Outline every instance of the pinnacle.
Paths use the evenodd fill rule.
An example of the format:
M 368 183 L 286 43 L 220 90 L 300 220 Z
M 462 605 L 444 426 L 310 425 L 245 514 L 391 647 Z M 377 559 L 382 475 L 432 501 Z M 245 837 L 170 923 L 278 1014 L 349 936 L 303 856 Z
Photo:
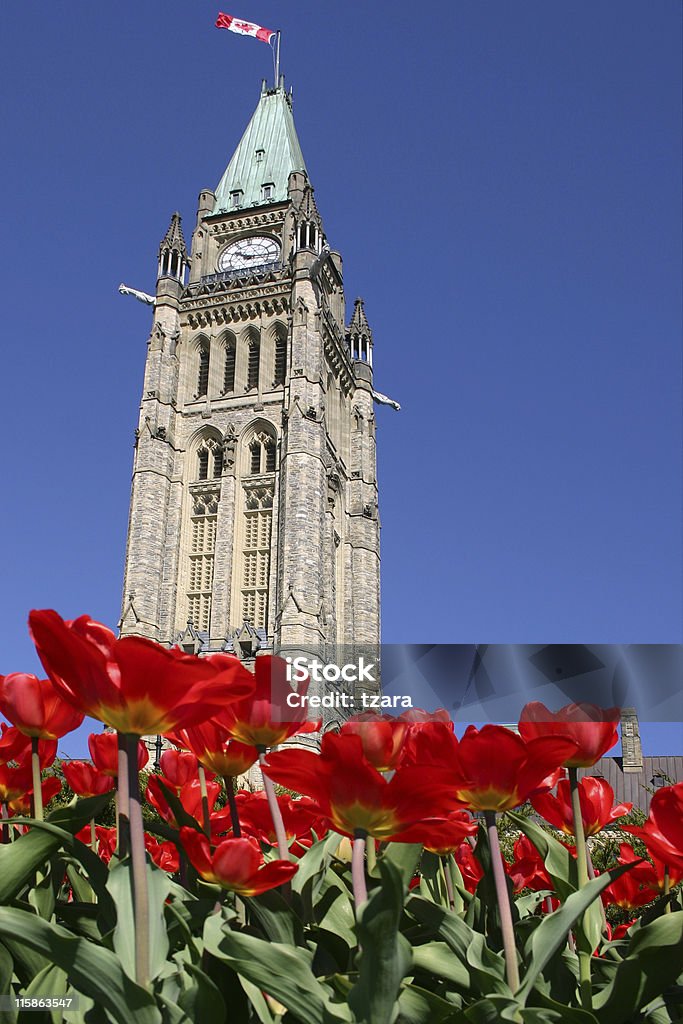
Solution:
M 349 331 L 353 333 L 362 333 L 371 334 L 371 330 L 364 309 L 364 301 L 361 297 L 355 299 L 353 315 L 349 327 Z
M 176 211 L 172 215 L 169 227 L 165 235 L 160 244 L 159 255 L 161 256 L 164 251 L 177 251 L 184 260 L 187 260 L 187 251 L 181 225 L 181 217 L 180 213 Z

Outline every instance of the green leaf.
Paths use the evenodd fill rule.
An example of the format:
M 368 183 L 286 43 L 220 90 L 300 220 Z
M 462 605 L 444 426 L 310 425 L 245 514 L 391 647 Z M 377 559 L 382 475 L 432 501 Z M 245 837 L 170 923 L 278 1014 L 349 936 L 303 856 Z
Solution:
M 116 906 L 117 922 L 113 937 L 114 948 L 124 969 L 131 978 L 135 978 L 135 924 L 132 894 L 132 866 L 127 858 L 120 862 L 110 871 L 107 886 Z M 150 978 L 155 979 L 165 964 L 169 947 L 169 943 L 164 914 L 165 901 L 170 891 L 169 879 L 166 873 L 147 862 L 146 866 L 149 906 Z
M 473 1024 L 500 1024 L 500 1021 L 521 1023 L 520 1006 L 511 995 L 492 994 L 470 1005 L 464 1012 L 464 1019 Z M 552 1018 L 548 1017 L 543 1024 L 551 1024 Z
M 108 795 L 100 796 L 73 802 L 69 807 L 59 808 L 49 816 L 49 820 L 43 822 L 25 819 L 31 826 L 31 831 L 8 845 L 0 847 L 0 904 L 11 902 L 19 893 L 25 884 L 32 879 L 36 871 L 55 852 L 61 848 L 66 849 L 82 864 L 98 897 L 104 931 L 114 925 L 114 906 L 105 888 L 109 873 L 107 867 L 89 847 L 76 839 L 74 833 L 90 820 L 90 815 L 109 802 Z
M 447 980 L 463 991 L 468 991 L 470 978 L 468 969 L 454 954 L 445 942 L 433 941 L 413 947 L 413 964 L 414 968 Z
M 197 1022 L 211 1021 L 211 1024 L 224 1024 L 227 1011 L 224 1001 L 218 988 L 203 970 L 189 962 L 185 967 L 187 974 L 191 977 L 193 984 L 181 994 L 177 1004 L 187 1013 L 190 1021 Z
M 448 1024 L 460 1018 L 460 1014 L 453 1005 L 431 991 L 412 985 L 406 985 L 400 993 L 398 1003 L 401 1024 Z
M 267 941 L 245 934 L 231 931 L 220 914 L 214 914 L 207 919 L 204 930 L 204 948 L 217 958 L 228 962 L 239 975 L 283 1004 L 303 1024 L 327 1024 L 332 1021 L 352 1022 L 352 1018 L 347 1006 L 332 1003 L 332 993 L 323 982 L 317 979 L 311 969 L 312 955 L 309 950 Z
M 626 958 L 618 965 L 612 982 L 595 996 L 594 1007 L 599 1013 L 600 1024 L 623 1024 L 631 1019 L 634 1012 L 651 1002 L 678 979 L 683 969 L 683 913 L 673 913 L 659 918 L 641 929 L 632 937 Z
M 565 1024 L 599 1024 L 598 1017 L 587 1010 L 568 1006 L 553 999 L 547 995 L 536 990 L 533 994 L 533 1003 L 543 1011 L 550 1011 L 556 1015 L 555 1019 Z M 527 1014 L 532 1011 L 528 1009 L 523 1012 Z M 545 1021 L 550 1018 L 540 1018 Z M 528 1017 L 524 1016 L 525 1022 Z
M 162 1018 L 151 994 L 131 981 L 122 969 L 115 955 L 110 951 L 83 938 L 74 936 L 65 929 L 45 921 L 28 912 L 12 908 L 0 908 L 0 938 L 17 937 L 16 942 L 42 954 L 65 971 L 69 979 L 77 990 L 89 996 L 108 1011 L 118 1024 L 129 1024 L 134 1019 L 136 1024 L 162 1024 Z
M 239 980 L 248 999 L 261 1024 L 273 1024 L 275 1018 L 271 1012 L 267 1001 L 260 989 L 245 978 L 241 977 Z
M 319 927 L 328 931 L 332 931 L 342 939 L 348 948 L 356 947 L 355 918 L 352 896 L 345 884 L 332 870 L 328 870 L 321 880 L 316 901 L 313 906 L 311 915 Z
M 9 951 L 6 946 L 0 943 L 0 993 L 4 994 L 8 992 L 10 983 L 14 972 L 14 968 L 13 959 Z
M 578 889 L 578 879 L 577 868 L 575 859 L 565 847 L 553 836 L 546 832 L 530 818 L 508 811 L 507 816 L 532 842 L 543 859 L 546 869 L 552 880 L 557 894 L 562 901 Z
M 419 897 L 412 896 L 405 908 L 419 921 L 430 929 L 432 933 L 443 938 L 469 974 L 469 987 L 474 995 L 487 995 L 495 992 L 506 996 L 510 996 L 510 990 L 505 980 L 505 970 L 502 958 L 488 948 L 482 935 L 474 930 L 461 918 L 456 914 Z
M 291 881 L 292 890 L 300 894 L 308 881 L 326 871 L 332 857 L 343 837 L 337 833 L 331 832 L 316 843 L 298 860 L 298 869 Z
M 403 908 L 405 865 L 403 871 L 385 857 L 378 861 L 382 884 L 380 888 L 374 890 L 358 914 L 357 930 L 360 948 L 358 981 L 349 994 L 349 1003 L 357 1019 L 368 1024 L 389 1024 L 395 1017 L 397 1000 L 401 983 L 410 968 L 412 959 L 410 943 L 398 930 Z
M 294 946 L 303 944 L 303 925 L 286 901 L 280 891 L 273 889 L 258 896 L 245 898 L 244 901 L 251 914 L 260 924 L 268 938 L 272 941 L 287 943 Z
M 530 961 L 517 994 L 518 998 L 524 1003 L 528 997 L 536 980 L 558 949 L 566 943 L 568 932 L 585 912 L 593 901 L 599 898 L 600 892 L 608 886 L 614 878 L 624 872 L 625 868 L 619 868 L 590 881 L 579 891 L 571 894 L 555 912 L 546 916 L 542 922 L 532 933 L 525 948 L 525 957 Z
M 401 879 L 404 896 L 408 890 L 410 882 L 414 875 L 418 865 L 423 848 L 421 844 L 412 844 L 392 842 L 385 850 L 378 862 L 390 864 L 398 871 Z

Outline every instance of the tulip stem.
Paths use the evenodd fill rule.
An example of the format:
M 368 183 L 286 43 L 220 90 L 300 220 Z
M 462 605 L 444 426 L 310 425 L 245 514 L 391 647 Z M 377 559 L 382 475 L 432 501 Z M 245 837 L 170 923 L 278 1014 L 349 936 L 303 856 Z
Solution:
M 670 890 L 670 873 L 668 865 L 664 865 L 663 892 L 665 897 L 668 897 Z M 671 902 L 667 901 L 665 912 L 670 915 L 672 912 Z
M 289 850 L 287 840 L 285 828 L 280 808 L 278 804 L 272 780 L 263 772 L 264 788 L 273 823 L 280 860 L 290 860 Z M 266 757 L 265 752 L 259 752 L 259 764 L 263 765 Z
M 580 799 L 580 793 L 577 767 L 568 767 L 572 807 L 579 890 L 585 887 L 589 881 L 586 841 Z M 579 982 L 582 1004 L 585 1010 L 592 1010 L 591 955 L 591 950 L 578 948 L 579 968 Z
M 0 806 L 0 816 L 2 820 L 2 843 L 6 844 L 10 842 L 10 831 L 7 822 L 9 815 L 7 803 L 4 800 Z
M 37 820 L 42 821 L 44 817 L 43 808 L 40 760 L 39 749 L 39 737 L 31 737 L 32 754 L 31 759 L 33 789 L 34 811 L 34 816 Z
M 124 751 L 127 756 L 130 841 L 132 871 L 131 875 L 135 932 L 135 971 L 137 984 L 146 988 L 149 984 L 150 966 L 150 941 L 149 898 L 147 880 L 147 867 L 137 761 L 138 747 L 138 735 L 124 735 Z
M 230 809 L 231 820 L 234 838 L 238 838 L 242 835 L 237 805 L 235 797 L 234 777 L 225 775 L 223 780 L 227 794 L 228 802 Z
M 357 914 L 361 907 L 367 900 L 367 888 L 365 874 L 366 833 L 361 829 L 355 831 L 352 847 L 352 882 L 356 912 Z
M 203 827 L 207 838 L 211 839 L 211 828 L 209 807 L 208 794 L 205 770 L 201 762 L 198 766 L 198 774 L 200 785 L 201 801 L 202 805 Z
M 90 846 L 93 852 L 97 853 L 97 843 L 96 826 L 95 819 L 91 817 L 90 824 Z
M 129 765 L 125 734 L 118 733 L 118 764 L 117 787 L 117 852 L 120 860 L 128 854 L 130 848 L 129 793 Z M 137 763 L 137 749 L 136 751 L 136 765 Z
M 520 983 L 513 924 L 506 877 L 500 848 L 495 811 L 488 810 L 484 812 L 488 836 L 492 866 L 500 920 L 506 969 L 506 975 L 508 984 L 513 993 L 517 992 Z
M 449 868 L 449 857 L 440 857 L 441 866 L 445 882 L 446 893 L 449 907 L 451 910 L 455 910 L 454 890 Z
M 595 879 L 596 875 L 588 842 L 586 842 L 586 853 L 587 871 L 589 879 L 591 880 Z M 607 926 L 607 920 L 604 906 L 601 899 L 598 902 L 600 909 L 603 926 L 603 931 L 606 932 Z

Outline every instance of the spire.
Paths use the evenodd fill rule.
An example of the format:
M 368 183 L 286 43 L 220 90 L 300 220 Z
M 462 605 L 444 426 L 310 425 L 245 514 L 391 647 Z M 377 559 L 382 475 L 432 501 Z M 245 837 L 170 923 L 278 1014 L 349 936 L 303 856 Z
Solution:
M 373 346 L 372 333 L 364 309 L 364 302 L 363 298 L 356 298 L 354 305 L 354 311 L 347 332 L 347 338 L 352 358 L 366 362 L 372 367 L 372 350 Z
M 176 211 L 172 216 L 169 227 L 159 246 L 159 267 L 158 276 L 173 276 L 182 282 L 185 268 L 188 262 L 186 246 L 181 225 L 181 215 Z
M 288 196 L 288 182 L 290 174 L 295 171 L 307 172 L 293 120 L 291 95 L 285 92 L 283 77 L 277 89 L 269 89 L 263 84 L 258 105 L 217 187 L 214 213 L 248 208 L 266 203 L 287 201 Z
M 365 334 L 371 338 L 372 332 L 367 319 L 364 308 L 364 300 L 360 297 L 355 299 L 354 306 L 354 310 L 349 329 L 351 333 Z

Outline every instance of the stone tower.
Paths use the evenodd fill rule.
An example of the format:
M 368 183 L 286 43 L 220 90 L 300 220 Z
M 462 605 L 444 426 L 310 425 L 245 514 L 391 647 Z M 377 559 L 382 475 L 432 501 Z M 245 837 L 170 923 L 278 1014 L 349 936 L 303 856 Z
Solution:
M 379 643 L 379 532 L 374 403 L 372 335 L 360 298 L 346 327 L 341 255 L 328 245 L 293 122 L 291 97 L 281 79 L 276 89 L 262 88 L 258 105 L 217 187 L 201 191 L 189 255 L 177 213 L 160 245 L 156 290 L 134 458 L 121 630 L 197 652 L 234 651 L 243 657 L 285 646 L 330 653 L 337 644 L 373 646 Z

